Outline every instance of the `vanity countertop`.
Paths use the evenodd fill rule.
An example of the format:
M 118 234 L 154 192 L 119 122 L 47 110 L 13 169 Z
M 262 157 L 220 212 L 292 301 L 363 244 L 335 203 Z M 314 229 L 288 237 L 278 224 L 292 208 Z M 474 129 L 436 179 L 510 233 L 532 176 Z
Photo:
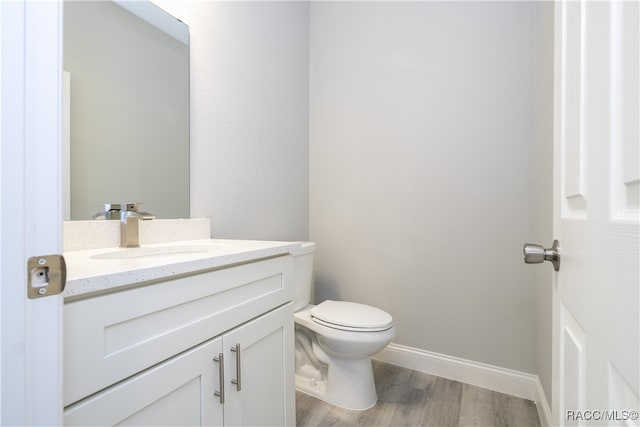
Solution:
M 67 277 L 66 286 L 63 294 L 65 298 L 75 298 L 114 290 L 119 288 L 175 276 L 213 269 L 289 253 L 300 247 L 300 242 L 255 241 L 243 240 L 202 239 L 195 240 L 144 245 L 138 249 L 120 248 L 107 248 L 64 252 L 67 268 Z

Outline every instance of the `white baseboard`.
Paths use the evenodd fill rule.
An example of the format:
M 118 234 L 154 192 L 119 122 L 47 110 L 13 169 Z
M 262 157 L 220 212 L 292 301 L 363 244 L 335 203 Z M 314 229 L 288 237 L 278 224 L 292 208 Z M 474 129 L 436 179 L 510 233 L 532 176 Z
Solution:
M 499 392 L 535 401 L 542 426 L 551 426 L 551 413 L 540 381 L 537 375 L 517 371 L 419 349 L 392 343 L 373 357 L 376 360 L 407 368 Z
M 544 390 L 540 381 L 539 377 L 536 375 L 537 388 L 536 399 L 531 399 L 536 402 L 537 409 L 541 424 L 541 426 L 546 427 L 552 426 L 552 415 Z

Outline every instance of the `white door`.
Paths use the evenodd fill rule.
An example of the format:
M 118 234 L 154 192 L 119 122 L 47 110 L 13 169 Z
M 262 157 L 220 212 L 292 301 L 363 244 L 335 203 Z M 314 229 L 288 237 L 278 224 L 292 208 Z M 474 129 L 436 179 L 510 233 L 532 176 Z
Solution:
M 29 300 L 26 295 L 27 260 L 30 256 L 60 254 L 62 249 L 60 176 L 61 53 L 62 49 L 61 2 L 0 1 L 1 136 L 0 215 L 2 243 L 1 252 L 1 359 L 0 374 L 2 386 L 0 398 L 0 421 L 2 425 L 60 425 L 62 420 L 62 348 L 61 344 L 62 300 L 61 295 Z
M 556 2 L 555 29 L 554 219 L 554 234 L 560 242 L 561 264 L 554 283 L 553 418 L 556 425 L 638 425 L 638 396 L 640 392 L 640 331 L 639 220 L 640 176 L 639 172 L 640 118 L 639 102 L 640 96 L 640 11 L 639 2 L 598 2 L 565 0 Z

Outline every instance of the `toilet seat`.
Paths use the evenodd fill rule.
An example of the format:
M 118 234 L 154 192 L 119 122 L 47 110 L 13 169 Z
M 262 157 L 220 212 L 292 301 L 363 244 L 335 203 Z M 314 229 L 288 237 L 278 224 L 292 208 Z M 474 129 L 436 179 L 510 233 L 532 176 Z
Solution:
M 348 331 L 361 332 L 375 332 L 389 330 L 393 325 L 391 315 L 377 308 L 362 304 L 350 302 L 327 300 L 313 307 L 310 311 L 311 317 L 314 322 L 331 328 Z

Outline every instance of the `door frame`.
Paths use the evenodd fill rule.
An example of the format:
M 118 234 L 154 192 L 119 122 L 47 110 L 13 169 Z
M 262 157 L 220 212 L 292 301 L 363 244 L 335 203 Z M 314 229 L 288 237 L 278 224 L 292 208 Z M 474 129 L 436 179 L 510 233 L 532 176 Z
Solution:
M 1 329 L 0 390 L 0 422 L 4 425 L 62 425 L 62 295 L 56 295 L 38 299 L 27 299 L 27 261 L 30 256 L 62 254 L 61 136 L 62 10 L 62 1 L 33 2 L 26 0 L 16 0 L 9 2 L 0 2 L 0 55 L 1 73 L 0 88 L 1 108 L 0 230 L 2 237 L 1 256 L 0 325 Z

